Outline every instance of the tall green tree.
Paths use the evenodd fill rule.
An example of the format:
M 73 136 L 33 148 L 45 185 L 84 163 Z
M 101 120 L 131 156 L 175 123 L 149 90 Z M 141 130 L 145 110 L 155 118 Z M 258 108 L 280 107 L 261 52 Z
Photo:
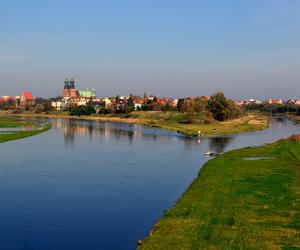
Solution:
M 223 121 L 229 119 L 237 118 L 241 116 L 242 112 L 240 108 L 231 100 L 227 99 L 224 94 L 219 92 L 212 96 L 211 97 L 208 102 L 208 108 L 213 115 L 214 119 L 218 120 L 219 121 Z
M 178 100 L 177 105 L 177 110 L 180 112 L 184 112 L 184 106 L 185 100 L 182 98 Z
M 132 93 L 127 101 L 127 112 L 131 112 L 135 110 L 134 99 L 133 101 L 133 96 Z

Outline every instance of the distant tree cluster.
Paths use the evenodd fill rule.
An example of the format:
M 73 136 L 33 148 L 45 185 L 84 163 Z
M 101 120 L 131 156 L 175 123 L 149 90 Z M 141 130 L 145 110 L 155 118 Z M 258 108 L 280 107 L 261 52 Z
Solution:
M 70 115 L 74 116 L 78 116 L 87 115 L 95 114 L 96 112 L 95 108 L 91 105 L 85 105 L 87 106 L 82 105 L 78 106 L 76 105 L 72 105 L 74 106 L 70 107 Z
M 51 111 L 52 107 L 51 106 L 51 100 L 38 97 L 38 98 L 35 99 L 35 103 L 34 112 L 37 113 L 47 112 Z
M 289 103 L 279 104 L 269 104 L 265 103 L 263 104 L 250 104 L 245 106 L 246 110 L 249 111 L 253 111 L 255 110 L 264 112 L 268 112 L 274 114 L 279 113 L 283 113 L 290 112 L 295 113 L 298 115 L 300 115 L 300 107 L 297 105 Z
M 223 93 L 218 93 L 214 95 L 208 100 L 208 101 L 207 105 L 208 109 L 213 115 L 214 119 L 218 120 L 219 121 L 224 121 L 224 120 L 237 118 L 242 116 L 242 109 L 235 104 L 233 100 L 227 99 Z
M 177 105 L 177 111 L 187 113 L 189 123 L 192 122 L 196 113 L 206 112 L 211 113 L 214 119 L 219 121 L 223 121 L 229 119 L 237 118 L 243 115 L 242 109 L 235 104 L 233 100 L 227 99 L 223 93 L 217 93 L 211 96 L 207 101 L 199 97 L 191 98 L 179 99 Z

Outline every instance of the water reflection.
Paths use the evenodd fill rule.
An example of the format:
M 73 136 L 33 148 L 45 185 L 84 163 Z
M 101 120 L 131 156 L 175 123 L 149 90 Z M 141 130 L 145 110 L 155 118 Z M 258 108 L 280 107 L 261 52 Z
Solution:
M 229 144 L 234 138 L 235 137 L 213 137 L 208 139 L 209 145 L 209 147 L 210 151 L 214 151 L 215 152 L 220 153 L 224 152 L 226 148 L 227 148 Z
M 76 137 L 83 137 L 87 136 L 91 139 L 100 138 L 100 137 L 104 139 L 104 141 L 108 141 L 113 138 L 117 141 L 126 139 L 130 143 L 132 143 L 134 139 L 143 138 L 147 138 L 155 142 L 158 139 L 163 140 L 167 137 L 171 138 L 172 137 L 185 137 L 172 132 L 164 132 L 163 137 L 161 130 L 153 128 L 145 128 L 141 126 L 137 125 L 128 124 L 120 123 L 113 123 L 83 120 L 62 119 L 52 120 L 53 128 L 55 129 L 63 131 L 65 145 L 69 145 L 74 146 L 76 141 Z
M 188 138 L 173 132 L 135 125 L 64 119 L 52 120 L 53 128 L 47 132 L 33 137 L 0 145 L 0 153 L 6 157 L 0 157 L 0 196 L 2 200 L 0 219 L 1 223 L 0 234 L 1 249 L 41 249 L 45 250 L 62 249 L 66 250 L 97 249 L 135 249 L 137 240 L 144 238 L 165 209 L 170 208 L 198 174 L 200 168 L 210 158 L 203 155 L 208 151 L 221 152 L 241 147 L 271 142 L 299 132 L 299 128 L 284 118 L 277 117 L 273 119 L 272 127 L 266 130 L 254 133 L 246 133 L 230 137 L 200 138 Z

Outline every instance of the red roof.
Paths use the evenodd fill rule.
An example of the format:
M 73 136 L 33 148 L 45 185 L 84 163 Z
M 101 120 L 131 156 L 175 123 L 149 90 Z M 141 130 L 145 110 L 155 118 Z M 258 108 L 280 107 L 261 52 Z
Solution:
M 26 91 L 22 92 L 21 99 L 23 101 L 32 101 L 34 99 L 32 93 L 30 92 L 24 92 Z
M 14 98 L 10 97 L 2 97 L 1 99 L 0 97 L 0 102 L 9 102 L 14 101 Z

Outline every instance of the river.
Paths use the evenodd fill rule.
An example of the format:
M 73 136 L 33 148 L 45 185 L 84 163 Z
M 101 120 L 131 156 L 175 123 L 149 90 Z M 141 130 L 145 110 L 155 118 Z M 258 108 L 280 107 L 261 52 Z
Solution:
M 270 128 L 259 132 L 213 138 L 190 139 L 173 132 L 138 125 L 91 121 L 59 119 L 51 121 L 54 127 L 49 131 L 39 135 L 21 140 L 0 144 L 0 249 L 11 250 L 61 250 L 135 249 L 137 240 L 144 238 L 158 218 L 162 215 L 164 210 L 172 206 L 197 175 L 202 165 L 209 159 L 203 155 L 210 150 L 220 152 L 246 146 L 260 145 L 300 132 L 300 128 L 284 117 L 273 117 Z

